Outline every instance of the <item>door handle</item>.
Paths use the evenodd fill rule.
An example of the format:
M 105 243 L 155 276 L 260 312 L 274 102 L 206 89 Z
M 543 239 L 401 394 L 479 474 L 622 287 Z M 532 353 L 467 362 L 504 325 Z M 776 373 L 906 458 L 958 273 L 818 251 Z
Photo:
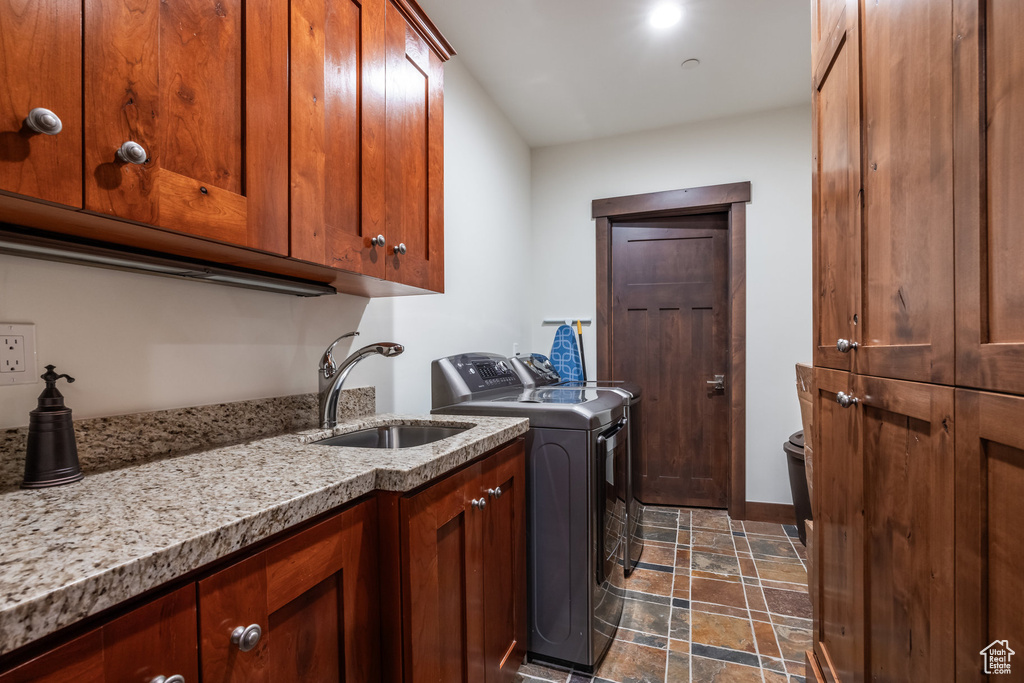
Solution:
M 707 380 L 706 383 L 712 391 L 725 391 L 725 374 L 716 374 L 713 380 Z

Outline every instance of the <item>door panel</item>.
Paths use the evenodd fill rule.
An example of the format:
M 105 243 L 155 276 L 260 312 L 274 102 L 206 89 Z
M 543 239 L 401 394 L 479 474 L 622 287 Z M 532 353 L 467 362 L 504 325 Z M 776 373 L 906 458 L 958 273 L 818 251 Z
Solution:
M 387 81 L 386 148 L 386 222 L 388 279 L 435 291 L 443 291 L 443 64 L 390 1 L 386 3 L 386 77 Z M 396 254 L 393 249 L 405 244 L 406 254 Z
M 866 674 L 869 680 L 940 682 L 953 680 L 954 575 L 953 388 L 861 376 L 856 379 L 855 395 L 861 400 L 863 446 L 867 581 L 866 606 Z
M 383 193 L 385 100 L 384 89 L 384 0 L 359 3 L 354 0 L 331 2 L 323 0 L 293 0 L 291 18 L 291 257 L 383 278 L 386 246 L 371 246 L 371 239 L 384 231 Z
M 864 645 L 863 496 L 864 467 L 861 452 L 861 434 L 856 408 L 842 408 L 835 400 L 839 392 L 852 394 L 854 377 L 848 373 L 815 368 L 815 421 L 817 442 L 813 448 L 815 455 L 814 482 L 815 498 L 814 521 L 819 620 L 814 647 L 818 660 L 834 680 L 849 683 L 863 680 Z
M 836 345 L 839 339 L 855 340 L 859 305 L 860 260 L 859 197 L 860 182 L 859 161 L 859 62 L 856 32 L 845 30 L 832 62 L 814 91 L 814 134 L 815 156 L 813 187 L 814 219 L 813 249 L 816 290 L 813 298 L 815 329 L 814 366 L 852 370 L 851 354 L 838 352 Z
M 10 192 L 80 208 L 82 204 L 82 136 L 81 132 L 82 88 L 82 6 L 79 0 L 1 0 L 0 5 L 0 81 L 3 91 L 0 101 L 0 191 Z M 25 125 L 26 118 L 34 108 L 50 109 L 60 120 L 63 125 L 59 133 L 52 135 L 36 133 Z
M 109 682 L 149 682 L 159 676 L 182 675 L 187 682 L 198 679 L 198 653 L 196 629 L 197 620 L 195 584 L 189 584 L 173 593 L 141 607 L 103 627 L 105 680 Z
M 203 681 L 270 683 L 268 668 L 270 657 L 266 633 L 268 626 L 266 554 L 260 553 L 198 582 L 199 610 L 199 635 L 201 651 L 201 673 Z M 265 632 L 253 650 L 242 653 L 232 641 L 232 634 L 237 627 L 247 627 L 254 623 Z
M 855 367 L 859 374 L 949 384 L 954 380 L 953 290 L 952 78 L 952 29 L 950 5 L 926 0 L 900 0 L 881 3 L 864 2 L 863 64 L 864 206 L 862 249 L 861 309 Z
M 612 248 L 614 337 L 612 341 L 613 377 L 637 382 L 646 390 L 644 424 L 645 457 L 640 475 L 639 496 L 644 503 L 725 507 L 728 502 L 729 454 L 728 297 L 728 230 L 724 213 L 613 225 Z M 712 390 L 706 382 L 724 374 L 725 390 Z
M 287 9 L 268 0 L 240 1 L 189 0 L 172 3 L 144 0 L 134 5 L 87 0 L 85 7 L 85 70 L 93 76 L 85 83 L 85 206 L 89 210 L 239 245 L 287 253 L 287 138 L 282 127 L 287 115 Z M 117 158 L 116 151 L 128 140 L 142 145 L 148 157 L 143 165 L 127 164 Z
M 1024 419 L 1024 398 L 956 390 L 957 433 L 956 438 L 956 578 L 957 628 L 956 680 L 967 682 L 989 680 L 984 674 L 980 652 L 996 640 L 1008 640 L 1011 648 L 1024 641 L 1024 623 L 1020 620 L 1024 609 L 1024 576 L 1020 569 L 1024 561 L 1024 544 L 1019 531 L 1024 518 L 1024 436 L 1019 427 Z M 1017 669 L 1017 662 L 1011 658 L 1011 666 Z
M 1018 226 L 1024 205 L 1019 186 L 1024 173 L 1024 162 L 1016 152 L 1024 142 L 1024 48 L 1018 38 L 1024 30 L 1024 5 L 1010 0 L 993 0 L 984 3 L 959 0 L 953 4 L 957 32 L 963 39 L 955 54 L 956 116 L 954 135 L 957 156 L 956 183 L 957 384 L 1020 394 L 1024 392 L 1024 272 L 1019 266 L 1024 252 L 1024 235 Z

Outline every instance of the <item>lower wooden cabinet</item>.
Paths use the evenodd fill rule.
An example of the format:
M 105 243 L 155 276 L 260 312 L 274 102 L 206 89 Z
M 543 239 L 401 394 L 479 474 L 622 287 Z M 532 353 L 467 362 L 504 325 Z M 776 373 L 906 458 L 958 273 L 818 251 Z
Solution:
M 198 681 L 195 586 L 190 584 L 168 595 L 146 604 L 62 646 L 48 652 L 1 676 L 0 683 L 63 683 L 67 681 L 79 683 L 149 683 L 159 677 L 181 676 L 186 683 Z
M 949 387 L 877 378 L 819 369 L 815 377 L 818 390 L 815 420 L 818 430 L 815 530 L 818 619 L 814 653 L 822 669 L 835 681 L 925 681 L 932 683 L 954 680 L 954 391 Z
M 402 499 L 399 507 L 402 557 L 403 637 L 404 680 L 408 682 L 487 682 L 512 681 L 525 652 L 525 461 L 523 441 L 518 441 L 488 458 L 411 497 Z
M 370 500 L 348 509 L 265 550 L 198 582 L 200 614 L 199 624 L 203 681 L 231 682 L 324 681 L 374 681 L 380 679 L 379 604 L 377 545 L 378 537 L 375 501 Z

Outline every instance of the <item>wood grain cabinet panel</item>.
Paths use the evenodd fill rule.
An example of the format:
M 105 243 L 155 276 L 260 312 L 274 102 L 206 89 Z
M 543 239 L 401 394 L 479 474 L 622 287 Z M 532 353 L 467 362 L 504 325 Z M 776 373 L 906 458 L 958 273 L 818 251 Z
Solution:
M 185 0 L 179 2 L 86 0 L 84 33 L 85 107 L 85 207 L 91 211 L 243 246 L 287 255 L 288 186 L 287 95 L 288 6 L 271 0 Z M 127 163 L 117 152 L 128 141 L 140 144 L 144 164 Z
M 387 279 L 437 292 L 444 290 L 443 179 L 443 63 L 424 38 L 408 22 L 392 0 L 386 2 L 386 161 L 385 184 L 387 255 Z M 405 254 L 393 251 L 404 244 Z
M 78 208 L 82 207 L 82 77 L 81 60 L 82 38 L 82 4 L 76 0 L 0 0 L 0 130 L 0 190 Z M 59 118 L 62 125 L 58 134 L 41 134 L 28 127 L 25 122 L 31 111 L 37 108 L 48 109 Z
M 384 12 L 386 0 L 341 0 L 292 0 L 290 59 L 291 85 L 291 257 L 380 278 L 384 278 L 386 254 L 392 253 L 387 245 L 373 245 L 372 238 L 385 233 L 384 178 L 385 146 Z
M 1024 573 L 1024 544 L 1020 530 L 1024 522 L 1024 432 L 1019 428 L 1024 422 L 1024 398 L 962 390 L 956 390 L 957 431 L 956 436 L 956 593 L 957 615 L 956 681 L 965 683 L 989 681 L 980 652 L 996 640 L 1009 641 L 1011 649 L 1021 650 L 1014 645 L 1024 642 Z M 1009 659 L 1013 670 L 1018 668 L 1018 655 Z
M 367 501 L 340 513 L 214 575 L 199 582 L 200 628 L 203 679 L 218 681 L 380 681 L 380 626 L 377 552 L 378 534 L 375 501 Z M 236 628 L 257 625 L 263 633 L 253 649 L 243 652 L 231 639 Z
M 1024 395 L 1024 250 L 1024 233 L 1019 226 L 1024 204 L 1021 184 L 1024 179 L 1024 160 L 1019 153 L 1024 141 L 1024 47 L 1019 38 L 1024 29 L 1024 4 L 1010 0 L 973 1 L 957 0 L 954 4 L 955 31 L 958 36 L 954 76 L 956 111 L 954 134 L 957 155 L 956 184 L 957 384 Z

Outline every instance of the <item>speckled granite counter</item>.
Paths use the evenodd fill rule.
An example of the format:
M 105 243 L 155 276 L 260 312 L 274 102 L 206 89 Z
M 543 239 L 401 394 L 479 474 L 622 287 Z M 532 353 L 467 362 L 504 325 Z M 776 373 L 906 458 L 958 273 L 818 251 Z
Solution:
M 53 489 L 13 490 L 0 494 L 0 655 L 112 606 L 374 490 L 408 491 L 528 431 L 528 420 L 513 418 L 374 415 L 350 418 L 332 432 L 342 433 L 366 427 L 406 422 L 472 427 L 456 436 L 423 446 L 393 450 L 325 447 L 309 443 L 332 433 L 311 429 L 172 457 L 168 456 L 87 475 L 83 482 Z

